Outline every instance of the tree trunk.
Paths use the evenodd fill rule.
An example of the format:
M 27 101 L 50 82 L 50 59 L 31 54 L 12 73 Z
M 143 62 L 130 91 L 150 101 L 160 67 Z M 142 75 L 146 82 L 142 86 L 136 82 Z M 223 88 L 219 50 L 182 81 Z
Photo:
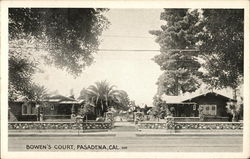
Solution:
M 233 99 L 236 100 L 237 98 L 237 88 L 233 88 Z
M 107 96 L 106 99 L 106 108 L 109 109 L 108 100 Z
M 102 99 L 101 102 L 102 114 L 104 111 L 104 107 Z
M 178 96 L 179 94 L 179 88 L 178 77 L 176 75 L 175 80 L 176 86 L 176 90 L 175 95 Z
M 233 113 L 232 122 L 236 122 L 236 120 L 235 115 L 236 117 L 235 113 Z
M 40 121 L 40 107 L 37 107 L 37 121 Z

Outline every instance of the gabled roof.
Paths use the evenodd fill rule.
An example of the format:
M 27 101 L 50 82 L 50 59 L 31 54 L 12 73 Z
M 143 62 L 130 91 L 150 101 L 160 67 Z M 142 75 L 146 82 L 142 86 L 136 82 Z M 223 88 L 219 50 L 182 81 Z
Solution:
M 161 99 L 167 103 L 181 103 L 184 97 L 182 96 L 172 96 L 162 95 Z
M 202 96 L 213 95 L 218 96 L 222 98 L 226 99 L 230 101 L 236 101 L 234 102 L 238 101 L 225 96 L 218 93 L 212 92 L 208 92 L 203 94 L 202 94 L 189 98 L 182 101 L 183 102 L 188 102 L 197 98 L 198 98 Z
M 44 99 L 40 101 L 47 102 L 49 102 L 63 104 L 81 104 L 85 101 L 82 99 L 78 100 L 68 97 L 61 95 L 55 95 L 47 97 Z M 32 101 L 25 98 L 18 98 L 20 99 L 14 101 L 12 102 L 17 102 L 22 103 L 27 101 L 31 102 L 35 102 L 36 101 Z
M 54 102 L 64 104 L 78 104 L 78 101 L 72 98 L 61 95 L 53 95 L 55 96 L 51 96 L 44 99 L 44 101 L 50 102 Z
M 74 101 L 75 99 L 61 95 L 53 95 L 55 96 L 50 96 L 45 99 L 47 99 L 52 100 L 50 99 L 57 100 L 63 100 Z

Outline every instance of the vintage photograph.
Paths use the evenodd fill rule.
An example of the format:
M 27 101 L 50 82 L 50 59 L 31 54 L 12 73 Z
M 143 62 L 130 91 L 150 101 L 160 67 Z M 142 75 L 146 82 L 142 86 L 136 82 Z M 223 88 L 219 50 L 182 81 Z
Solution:
M 177 153 L 184 152 L 243 152 L 244 108 L 244 29 L 244 8 L 75 8 L 9 7 L 8 13 L 8 151 L 13 152 L 173 152 Z

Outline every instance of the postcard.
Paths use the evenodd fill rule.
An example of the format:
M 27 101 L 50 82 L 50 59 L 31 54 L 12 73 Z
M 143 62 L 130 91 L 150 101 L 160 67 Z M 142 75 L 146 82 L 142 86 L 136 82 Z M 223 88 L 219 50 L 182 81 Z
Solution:
M 100 1 L 17 1 L 1 1 L 1 153 L 1 158 L 137 158 L 249 158 L 249 31 L 249 1 L 244 0 L 236 1 L 223 0 L 219 1 Z

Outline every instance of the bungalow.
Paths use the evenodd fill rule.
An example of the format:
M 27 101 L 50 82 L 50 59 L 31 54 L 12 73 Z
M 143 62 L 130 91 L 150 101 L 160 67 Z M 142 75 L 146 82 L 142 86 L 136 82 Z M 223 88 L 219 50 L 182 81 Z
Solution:
M 64 119 L 71 119 L 71 115 L 74 114 L 76 114 L 83 103 L 85 101 L 81 100 L 79 101 L 72 98 L 60 95 L 54 95 L 56 96 L 51 96 L 44 99 L 45 106 L 41 107 L 41 114 L 43 114 L 43 119 L 45 120 Z
M 230 98 L 214 92 L 209 92 L 207 93 L 196 96 L 187 99 L 181 100 L 177 96 L 177 98 L 176 102 L 171 102 L 167 99 L 168 98 L 162 99 L 166 101 L 166 106 L 171 113 L 172 113 L 173 117 L 197 117 L 197 121 L 201 114 L 205 117 L 205 121 L 226 121 L 230 120 L 231 115 L 227 112 L 226 108 L 227 102 L 236 102 L 236 100 Z
M 85 101 L 81 100 L 78 101 L 72 98 L 60 95 L 54 95 L 56 96 L 51 96 L 46 98 L 43 100 L 38 102 L 32 101 L 23 100 L 11 101 L 8 102 L 9 108 L 9 112 L 8 117 L 9 121 L 35 121 L 44 120 L 65 119 L 71 119 L 71 115 L 76 113 L 84 102 Z

